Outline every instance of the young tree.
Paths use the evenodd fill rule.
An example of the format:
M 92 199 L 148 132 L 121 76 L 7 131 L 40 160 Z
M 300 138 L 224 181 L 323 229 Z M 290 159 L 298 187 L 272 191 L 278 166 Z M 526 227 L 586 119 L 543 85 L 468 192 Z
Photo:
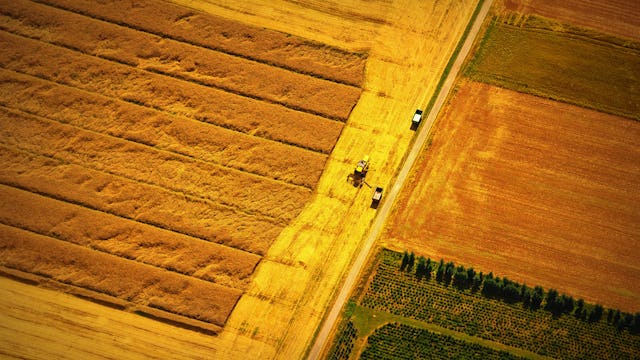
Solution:
M 445 282 L 447 285 L 451 283 L 455 270 L 455 266 L 453 262 L 449 262 L 446 264 L 444 276 Z
M 563 303 L 563 307 L 562 312 L 566 313 L 567 314 L 571 314 L 574 308 L 574 301 L 573 297 L 563 294 L 562 297 Z
M 418 279 L 418 280 L 422 280 L 422 279 L 426 274 L 426 261 L 424 257 L 420 256 L 418 259 L 418 262 L 415 274 Z
M 412 271 L 414 266 L 415 258 L 414 254 L 412 251 L 409 255 L 408 262 L 408 271 Z
M 544 291 L 542 287 L 538 286 L 536 286 L 533 291 L 531 298 L 531 307 L 529 307 L 533 310 L 538 310 L 541 306 L 542 301 L 544 298 Z
M 406 268 L 408 264 L 409 260 L 409 256 L 407 251 L 405 250 L 403 254 L 402 263 L 401 261 L 400 271 L 404 271 Z
M 436 273 L 436 279 L 438 282 L 442 282 L 443 280 L 445 267 L 443 259 L 441 259 L 438 266 Z
M 476 273 L 472 266 L 471 267 L 467 269 L 467 287 L 471 287 L 473 285 L 473 281 L 476 275 Z
M 509 303 L 514 303 L 519 301 L 520 299 L 520 291 L 516 285 L 510 281 L 507 285 L 502 288 L 502 295 L 505 301 Z
M 591 321 L 589 322 L 596 322 L 601 320 L 603 313 L 604 310 L 601 304 L 596 304 L 592 312 L 589 320 Z
M 576 318 L 580 318 L 582 310 L 583 310 L 584 306 L 584 300 L 582 299 L 578 299 L 576 302 L 575 306 L 575 310 L 574 314 Z
M 467 273 L 464 268 L 463 266 L 459 266 L 456 270 L 454 278 L 454 285 L 460 289 L 462 290 L 467 288 L 467 284 L 468 280 L 467 277 Z
M 434 261 L 433 263 L 430 258 L 427 258 L 426 263 L 426 270 L 425 268 L 426 274 L 427 279 L 430 279 L 432 275 L 434 265 Z

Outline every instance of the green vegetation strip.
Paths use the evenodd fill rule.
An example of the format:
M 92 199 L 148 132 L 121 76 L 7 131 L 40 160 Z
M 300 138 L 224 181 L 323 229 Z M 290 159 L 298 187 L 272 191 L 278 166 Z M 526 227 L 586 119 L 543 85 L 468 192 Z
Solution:
M 485 33 L 480 46 L 473 59 L 464 70 L 464 74 L 474 80 L 514 90 L 634 119 L 640 120 L 640 47 L 640 43 L 620 39 L 535 16 L 521 18 L 513 16 L 501 18 L 495 17 Z
M 368 338 L 368 344 L 360 358 L 365 359 L 404 359 L 408 360 L 419 359 L 467 359 L 471 358 L 486 359 L 523 359 L 503 351 L 496 350 L 473 343 L 459 340 L 451 336 L 435 333 L 431 331 L 397 323 L 391 323 L 383 326 L 375 331 L 373 335 Z
M 356 332 L 362 336 L 369 336 L 382 326 L 389 323 L 396 323 L 419 329 L 425 330 L 453 338 L 459 341 L 473 343 L 472 347 L 479 346 L 491 349 L 497 352 L 506 352 L 518 358 L 535 359 L 546 359 L 546 357 L 531 352 L 492 341 L 476 337 L 439 326 L 435 324 L 401 316 L 382 311 L 378 311 L 366 308 L 353 304 L 353 308 L 351 320 L 352 325 Z
M 542 309 L 532 310 L 519 303 L 510 304 L 503 301 L 487 298 L 481 294 L 479 290 L 461 290 L 444 282 L 438 282 L 432 277 L 418 279 L 413 272 L 399 271 L 402 261 L 402 254 L 383 249 L 373 278 L 361 296 L 359 305 L 371 309 L 427 322 L 447 329 L 507 345 L 541 355 L 567 359 L 599 358 L 604 359 L 632 359 L 640 357 L 640 336 L 631 334 L 628 330 L 618 330 L 603 318 L 590 322 L 582 320 L 573 315 L 559 314 L 555 316 L 550 312 Z

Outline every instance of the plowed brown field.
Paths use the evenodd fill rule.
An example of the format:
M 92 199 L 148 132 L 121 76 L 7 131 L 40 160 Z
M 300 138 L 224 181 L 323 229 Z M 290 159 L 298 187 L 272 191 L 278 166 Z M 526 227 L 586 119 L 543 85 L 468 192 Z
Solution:
M 463 82 L 437 125 L 432 145 L 414 168 L 415 177 L 406 185 L 385 236 L 394 242 L 436 259 L 442 257 L 529 284 L 537 284 L 608 306 L 629 311 L 640 311 L 640 295 L 636 285 L 640 280 L 640 268 L 637 264 L 640 212 L 637 206 L 640 197 L 640 122 L 473 82 Z
M 535 14 L 580 26 L 588 27 L 606 33 L 633 39 L 640 40 L 640 6 L 636 0 L 611 0 L 607 1 L 577 0 L 558 1 L 554 0 L 503 0 L 501 5 L 504 9 L 522 14 Z
M 0 239 L 0 265 L 5 273 L 109 303 L 190 328 L 218 332 L 248 286 L 255 268 L 279 234 L 303 209 L 312 196 L 324 166 L 361 91 L 365 56 L 262 28 L 256 28 L 159 1 L 126 2 L 42 1 L 19 0 L 0 5 Z

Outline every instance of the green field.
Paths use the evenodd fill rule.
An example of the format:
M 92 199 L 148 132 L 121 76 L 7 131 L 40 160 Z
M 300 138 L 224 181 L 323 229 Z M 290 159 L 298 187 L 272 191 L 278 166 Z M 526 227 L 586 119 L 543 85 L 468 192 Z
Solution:
M 545 303 L 537 310 L 528 309 L 520 302 L 509 303 L 482 295 L 482 289 L 462 289 L 455 286 L 455 279 L 450 282 L 436 280 L 436 276 L 417 278 L 414 271 L 400 271 L 403 254 L 387 250 L 381 250 L 368 282 L 356 293 L 345 314 L 343 323 L 332 353 L 334 359 L 346 359 L 364 349 L 363 355 L 374 345 L 378 355 L 389 346 L 371 344 L 384 344 L 387 340 L 375 339 L 382 334 L 387 338 L 394 336 L 377 330 L 389 323 L 401 323 L 415 329 L 409 332 L 429 331 L 452 337 L 455 341 L 451 353 L 464 353 L 478 346 L 499 352 L 504 350 L 514 356 L 537 358 L 544 356 L 566 359 L 636 359 L 640 357 L 640 335 L 631 333 L 628 328 L 617 328 L 608 316 L 609 310 L 599 320 L 589 321 L 581 318 L 574 312 L 554 314 L 544 309 Z M 394 348 L 393 353 L 411 352 L 423 338 L 417 335 L 407 341 L 394 341 L 399 348 L 408 347 L 405 351 Z M 584 308 L 591 311 L 594 305 L 585 304 Z
M 487 30 L 474 57 L 465 68 L 465 75 L 475 80 L 518 91 L 561 101 L 613 114 L 640 120 L 640 43 L 615 38 L 591 31 L 557 23 L 547 19 L 532 16 L 524 19 L 494 18 Z

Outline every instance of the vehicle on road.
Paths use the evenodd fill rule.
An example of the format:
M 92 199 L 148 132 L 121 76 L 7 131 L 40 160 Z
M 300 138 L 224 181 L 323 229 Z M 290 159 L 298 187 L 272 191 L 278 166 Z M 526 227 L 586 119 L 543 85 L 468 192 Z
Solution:
M 418 109 L 417 109 L 414 114 L 412 119 L 412 123 L 411 125 L 412 129 L 416 129 L 420 123 L 422 119 L 422 114 L 423 114 L 422 110 Z
M 376 187 L 372 196 L 372 201 L 374 205 L 377 205 L 380 201 L 382 197 L 383 189 L 382 187 Z

